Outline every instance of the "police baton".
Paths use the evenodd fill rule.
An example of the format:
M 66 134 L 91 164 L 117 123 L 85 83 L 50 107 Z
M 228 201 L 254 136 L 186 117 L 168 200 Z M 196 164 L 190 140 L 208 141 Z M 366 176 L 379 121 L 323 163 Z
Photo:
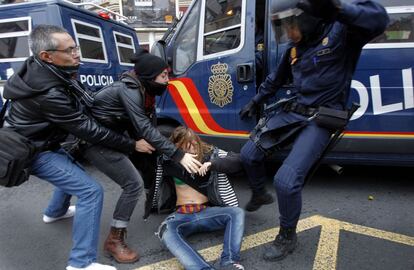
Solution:
M 310 179 L 316 171 L 319 166 L 321 163 L 324 157 L 339 141 L 343 136 L 343 132 L 345 129 L 351 118 L 360 106 L 358 103 L 353 102 L 350 109 L 348 111 L 348 115 L 347 124 L 342 128 L 336 130 L 331 137 L 328 143 L 325 147 L 317 161 L 313 164 L 306 177 L 304 182 L 304 186 L 308 183 Z

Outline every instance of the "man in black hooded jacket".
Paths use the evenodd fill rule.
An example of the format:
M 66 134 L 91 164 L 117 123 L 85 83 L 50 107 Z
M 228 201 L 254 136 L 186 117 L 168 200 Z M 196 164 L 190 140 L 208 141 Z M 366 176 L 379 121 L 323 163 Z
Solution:
M 44 216 L 45 222 L 51 222 L 74 214 L 73 229 L 73 245 L 66 270 L 86 269 L 91 270 L 116 270 L 114 267 L 96 263 L 101 211 L 102 211 L 103 193 L 102 187 L 80 167 L 60 147 L 60 143 L 64 141 L 69 133 L 95 144 L 105 145 L 126 153 L 141 149 L 141 145 L 130 138 L 118 134 L 100 125 L 85 113 L 81 103 L 91 103 L 92 99 L 75 79 L 79 64 L 79 49 L 67 31 L 59 27 L 47 25 L 39 25 L 34 28 L 29 36 L 30 48 L 33 54 L 24 63 L 21 69 L 8 80 L 4 89 L 4 97 L 11 100 L 11 105 L 5 122 L 5 126 L 12 128 L 17 132 L 29 138 L 39 150 L 30 167 L 32 174 L 50 183 L 56 187 L 55 191 Z M 76 212 L 68 213 L 71 195 L 77 196 Z

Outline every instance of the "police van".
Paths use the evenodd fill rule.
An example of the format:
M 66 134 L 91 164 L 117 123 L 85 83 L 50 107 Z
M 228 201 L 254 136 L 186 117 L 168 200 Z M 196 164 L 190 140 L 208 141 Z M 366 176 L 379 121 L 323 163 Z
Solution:
M 69 2 L 58 0 L 53 1 L 42 1 L 18 3 L 14 4 L 0 5 L 0 81 L 4 82 L 17 71 L 27 57 L 31 55 L 28 43 L 28 35 L 34 26 L 40 24 L 47 24 L 56 25 L 64 28 L 69 32 L 80 47 L 80 59 L 82 64 L 79 70 L 79 80 L 91 90 L 97 90 L 117 80 L 119 75 L 134 67 L 130 60 L 139 45 L 134 29 L 123 23 L 111 19 L 107 12 L 101 16 Z
M 185 124 L 201 134 L 205 139 L 226 149 L 239 150 L 248 137 L 248 133 L 256 124 L 258 119 L 240 120 L 238 111 L 256 94 L 258 87 L 267 74 L 275 69 L 285 48 L 283 42 L 275 39 L 269 19 L 270 0 L 195 0 L 182 19 L 167 32 L 163 39 L 153 47 L 153 52 L 164 57 L 169 61 L 173 78 L 169 90 L 158 102 L 158 121 L 161 129 L 168 130 L 180 124 Z M 384 34 L 376 38 L 364 47 L 353 79 L 350 100 L 359 103 L 360 107 L 353 116 L 341 141 L 325 159 L 331 163 L 381 164 L 414 166 L 414 102 L 413 79 L 414 55 L 414 6 L 412 0 L 377 0 L 387 8 L 391 21 Z M 287 86 L 279 91 L 278 98 L 291 95 L 291 89 Z M 260 31 L 264 34 L 261 43 L 257 42 Z M 256 59 L 257 53 L 262 54 L 261 65 Z

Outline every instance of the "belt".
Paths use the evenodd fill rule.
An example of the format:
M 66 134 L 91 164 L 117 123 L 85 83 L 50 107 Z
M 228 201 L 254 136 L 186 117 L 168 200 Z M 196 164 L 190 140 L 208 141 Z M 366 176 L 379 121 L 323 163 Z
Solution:
M 182 214 L 188 214 L 197 213 L 207 208 L 207 203 L 203 203 L 205 204 L 188 204 L 176 206 L 176 212 Z
M 294 102 L 290 102 L 292 103 L 287 103 L 283 108 L 284 111 L 289 112 L 291 111 L 305 116 L 313 116 L 317 111 L 318 113 L 318 108 L 312 107 L 298 103 Z

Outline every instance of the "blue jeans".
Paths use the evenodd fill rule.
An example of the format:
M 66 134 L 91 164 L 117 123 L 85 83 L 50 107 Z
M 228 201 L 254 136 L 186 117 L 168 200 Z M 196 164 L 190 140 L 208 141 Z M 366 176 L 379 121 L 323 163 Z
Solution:
M 119 185 L 123 190 L 116 205 L 111 226 L 118 228 L 126 228 L 130 220 L 130 218 L 136 206 L 138 199 L 142 195 L 144 187 L 143 179 L 128 157 L 124 154 L 106 147 L 98 145 L 92 145 L 83 150 L 84 157 L 88 160 L 97 168 Z
M 168 216 L 160 226 L 158 234 L 160 239 L 169 250 L 180 262 L 187 270 L 214 269 L 200 255 L 200 254 L 187 243 L 184 238 L 194 233 L 201 232 L 207 232 L 225 229 L 224 237 L 223 250 L 220 262 L 221 266 L 240 261 L 240 251 L 244 228 L 244 211 L 238 207 L 208 207 L 200 212 L 191 214 L 184 214 L 174 213 Z
M 69 206 L 71 196 L 77 196 L 76 211 L 73 222 L 73 227 L 72 238 L 73 244 L 68 263 L 68 265 L 79 268 L 85 267 L 96 261 L 99 235 L 100 220 L 103 200 L 103 190 L 100 184 L 87 174 L 81 167 L 77 165 L 73 159 L 62 150 L 56 151 L 48 151 L 40 153 L 33 162 L 31 166 L 32 174 L 50 183 L 56 187 L 51 200 L 45 212 L 46 215 L 52 217 L 58 217 L 65 214 Z
M 317 161 L 328 142 L 330 137 L 330 132 L 323 128 L 318 127 L 312 120 L 299 134 L 296 138 L 288 155 L 274 177 L 273 184 L 276 190 L 277 194 L 280 217 L 280 226 L 287 228 L 291 228 L 296 227 L 300 216 L 302 204 L 302 190 L 306 176 L 313 164 Z M 265 155 L 256 145 L 252 140 L 248 140 L 241 150 L 241 158 L 248 176 L 249 184 L 253 192 L 257 194 L 265 192 L 265 186 L 266 176 L 264 163 Z M 270 128 L 274 128 L 283 124 L 303 119 L 305 119 L 305 117 L 292 113 L 281 112 L 273 117 L 269 122 Z

